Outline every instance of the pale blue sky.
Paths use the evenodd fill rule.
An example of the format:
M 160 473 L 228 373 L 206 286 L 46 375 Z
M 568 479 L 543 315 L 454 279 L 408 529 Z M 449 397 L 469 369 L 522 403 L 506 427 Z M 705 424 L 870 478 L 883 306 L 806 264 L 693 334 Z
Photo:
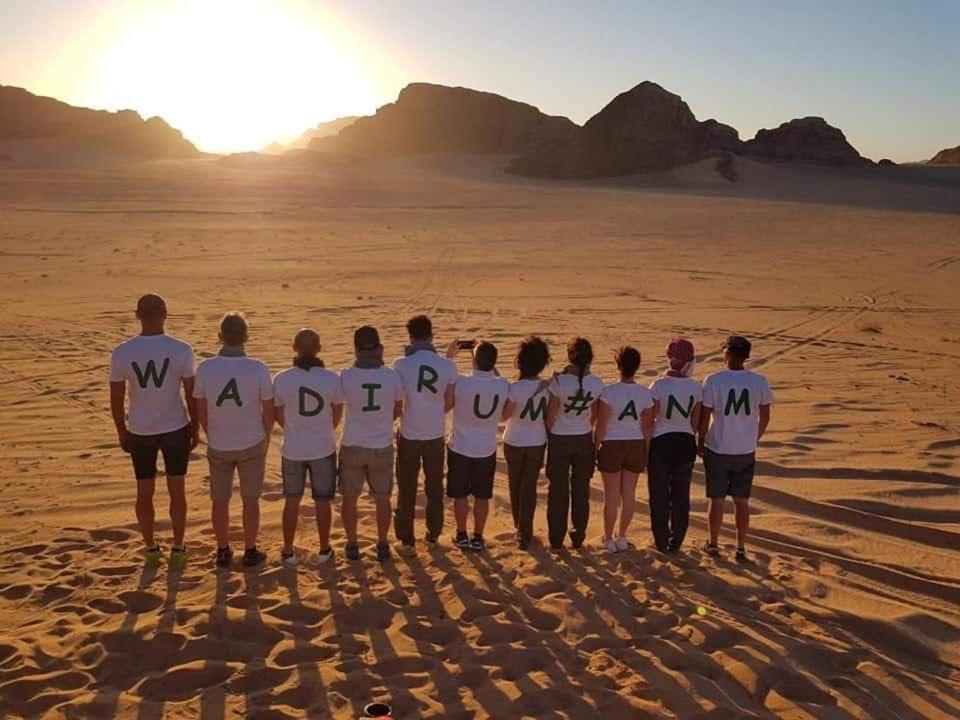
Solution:
M 207 149 L 233 149 L 265 134 L 290 135 L 295 128 L 338 115 L 365 113 L 392 99 L 406 82 L 423 81 L 460 85 L 497 92 L 582 123 L 618 93 L 648 78 L 683 96 L 700 120 L 711 116 L 738 128 L 743 138 L 797 116 L 820 115 L 841 128 L 864 155 L 905 161 L 928 158 L 939 149 L 960 144 L 960 0 L 808 2 L 690 2 L 592 1 L 465 2 L 357 0 L 325 2 L 273 0 L 269 13 L 291 11 L 304 35 L 261 39 L 228 28 L 256 10 L 257 0 L 236 0 L 222 7 L 223 34 L 207 15 L 201 36 L 213 39 L 218 75 L 207 75 L 206 86 L 240 68 L 221 95 L 193 87 L 190 95 L 178 96 L 177 72 L 183 87 L 190 89 L 191 67 L 176 62 L 185 52 L 180 28 L 193 23 L 193 9 L 211 0 L 178 0 L 186 9 L 156 32 L 135 25 L 164 4 L 159 0 L 0 0 L 0 83 L 19 85 L 75 103 L 109 108 L 128 107 L 166 118 Z M 216 129 L 238 93 L 264 117 L 221 138 Z M 292 51 L 289 46 L 324 44 L 322 31 L 337 35 L 321 67 L 311 67 L 313 55 Z M 142 71 L 137 64 L 147 62 L 134 50 L 148 41 L 152 66 Z M 266 92 L 272 77 L 282 78 L 284 91 Z M 337 76 L 363 88 L 354 92 L 335 82 Z M 251 27 L 268 26 L 258 14 Z

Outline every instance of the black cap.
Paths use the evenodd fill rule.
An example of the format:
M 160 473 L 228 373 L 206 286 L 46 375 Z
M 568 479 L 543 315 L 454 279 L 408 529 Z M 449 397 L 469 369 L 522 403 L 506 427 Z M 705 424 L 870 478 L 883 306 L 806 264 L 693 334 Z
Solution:
M 363 326 L 356 330 L 354 336 L 354 344 L 356 349 L 361 350 L 369 350 L 381 348 L 380 338 L 377 330 L 370 326 Z
M 726 340 L 724 344 L 724 349 L 729 352 L 737 356 L 745 359 L 750 357 L 752 346 L 749 340 L 742 336 L 738 335 L 731 335 Z

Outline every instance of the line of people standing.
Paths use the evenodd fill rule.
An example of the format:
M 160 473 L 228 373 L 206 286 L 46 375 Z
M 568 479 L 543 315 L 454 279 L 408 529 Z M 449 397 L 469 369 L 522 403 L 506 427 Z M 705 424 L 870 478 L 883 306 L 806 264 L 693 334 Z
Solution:
M 765 378 L 744 368 L 751 344 L 739 335 L 728 338 L 724 348 L 727 370 L 710 376 L 702 386 L 693 377 L 696 353 L 688 339 L 674 339 L 667 348 L 668 370 L 648 387 L 635 381 L 641 362 L 639 351 L 626 345 L 616 352 L 619 381 L 607 385 L 591 371 L 594 350 L 585 338 L 574 338 L 566 348 L 567 362 L 561 372 L 543 376 L 552 359 L 546 342 L 534 335 L 520 342 L 514 361 L 517 377 L 510 382 L 497 371 L 498 349 L 490 342 L 453 341 L 442 355 L 434 345 L 431 319 L 417 315 L 406 323 L 410 341 L 403 355 L 388 368 L 377 330 L 367 325 L 354 332 L 354 364 L 338 373 L 323 367 L 319 334 L 306 328 L 295 335 L 293 365 L 272 378 L 265 364 L 245 354 L 249 328 L 241 313 L 228 313 L 220 323 L 221 351 L 195 368 L 191 346 L 165 335 L 166 303 L 157 295 L 145 295 L 136 306 L 142 333 L 115 348 L 111 360 L 111 407 L 121 447 L 131 455 L 137 480 L 137 511 L 149 563 L 159 562 L 161 550 L 154 536 L 153 496 L 158 452 L 164 456 L 173 531 L 170 565 L 181 566 L 186 559 L 184 482 L 189 454 L 205 432 L 210 476 L 211 520 L 217 542 L 216 565 L 230 566 L 230 501 L 236 473 L 242 501 L 243 565 L 256 567 L 267 557 L 257 545 L 267 451 L 275 422 L 283 428 L 281 471 L 284 497 L 282 562 L 294 566 L 299 560 L 293 544 L 308 479 L 316 510 L 319 563 L 331 561 L 332 503 L 339 489 L 347 559 L 360 559 L 357 502 L 365 487 L 374 501 L 377 533 L 376 556 L 381 562 L 391 559 L 390 519 L 401 555 L 416 553 L 415 511 L 422 469 L 426 499 L 426 544 L 438 544 L 444 525 L 444 495 L 452 499 L 456 547 L 482 552 L 496 472 L 498 424 L 505 422 L 503 442 L 513 520 L 521 550 L 532 544 L 539 476 L 546 465 L 548 537 L 551 548 L 581 547 L 587 536 L 592 476 L 599 468 L 604 487 L 604 548 L 612 554 L 628 550 L 638 477 L 647 471 L 652 535 L 657 550 L 673 553 L 682 547 L 689 522 L 690 482 L 697 454 L 703 455 L 709 506 L 707 552 L 716 554 L 726 495 L 733 496 L 737 522 L 737 558 L 744 559 L 756 445 L 769 421 L 772 395 Z M 472 350 L 472 372 L 461 375 L 454 360 L 463 351 Z M 338 453 L 335 431 L 344 425 Z M 452 414 L 452 430 L 446 434 L 446 415 Z M 397 484 L 396 509 L 392 507 L 394 478 Z

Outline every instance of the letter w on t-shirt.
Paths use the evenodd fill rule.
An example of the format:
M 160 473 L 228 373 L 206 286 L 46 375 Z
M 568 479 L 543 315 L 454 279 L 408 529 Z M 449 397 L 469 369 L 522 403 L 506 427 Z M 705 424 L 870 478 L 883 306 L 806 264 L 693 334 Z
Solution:
M 170 362 L 170 358 L 164 358 L 159 374 L 157 373 L 155 363 L 152 359 L 147 362 L 145 370 L 141 370 L 139 365 L 135 360 L 131 364 L 132 368 L 137 377 L 138 383 L 142 389 L 146 389 L 151 378 L 156 388 L 160 388 L 163 384 Z

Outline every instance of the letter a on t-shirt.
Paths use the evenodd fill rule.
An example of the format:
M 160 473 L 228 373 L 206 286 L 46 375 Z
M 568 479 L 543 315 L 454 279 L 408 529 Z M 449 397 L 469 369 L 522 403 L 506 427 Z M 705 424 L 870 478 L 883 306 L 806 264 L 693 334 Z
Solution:
M 221 407 L 226 400 L 233 400 L 237 407 L 242 407 L 243 403 L 240 397 L 238 385 L 236 378 L 231 378 L 226 384 L 218 396 L 216 402 L 216 406 Z
M 639 420 L 639 417 L 636 408 L 634 400 L 630 400 L 625 407 L 618 417 L 618 421 L 623 421 L 627 417 L 631 417 L 636 420 Z
M 162 385 L 170 363 L 170 358 L 164 358 L 159 375 L 156 371 L 156 366 L 154 360 L 148 360 L 145 371 L 140 368 L 139 364 L 135 361 L 131 363 L 133 369 L 137 377 L 138 383 L 142 389 L 146 389 L 149 382 L 152 378 L 155 387 L 159 389 Z

